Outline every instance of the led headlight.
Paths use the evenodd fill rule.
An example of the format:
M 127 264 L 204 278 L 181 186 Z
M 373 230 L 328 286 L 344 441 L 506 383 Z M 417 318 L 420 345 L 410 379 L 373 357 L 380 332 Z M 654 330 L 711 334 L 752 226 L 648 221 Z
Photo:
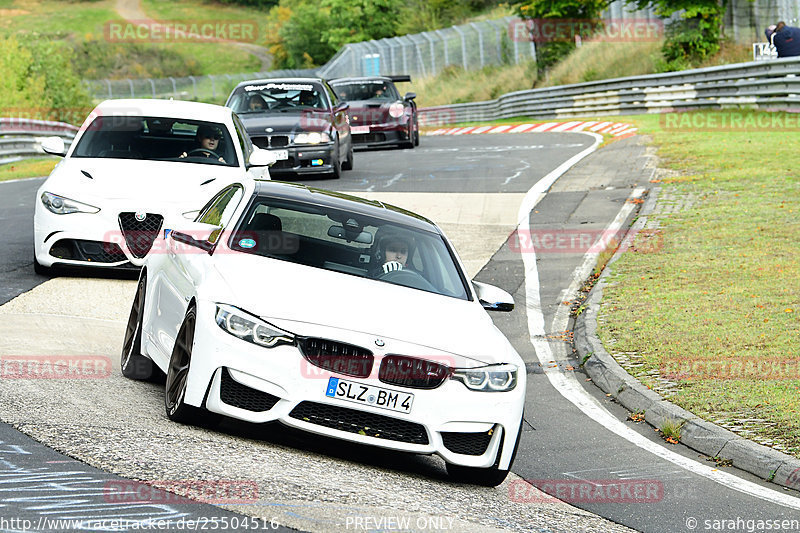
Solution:
M 451 378 L 460 381 L 468 388 L 472 390 L 487 392 L 506 392 L 514 389 L 517 382 L 517 374 L 518 370 L 517 366 L 510 364 L 502 364 L 468 369 L 454 369 Z
M 294 144 L 317 144 L 330 142 L 330 138 L 328 134 L 323 132 L 311 132 L 309 133 L 301 133 L 297 134 L 294 138 Z
M 74 213 L 88 213 L 92 214 L 100 211 L 99 208 L 47 192 L 44 192 L 41 197 L 41 202 L 50 212 L 60 215 Z
M 277 328 L 260 319 L 233 306 L 222 304 L 216 304 L 216 323 L 225 331 L 237 337 L 260 346 L 271 348 L 283 344 L 294 344 L 294 336 L 290 333 Z
M 391 104 L 389 108 L 389 112 L 390 116 L 394 118 L 398 118 L 402 116 L 404 111 L 404 105 L 400 102 L 396 102 Z

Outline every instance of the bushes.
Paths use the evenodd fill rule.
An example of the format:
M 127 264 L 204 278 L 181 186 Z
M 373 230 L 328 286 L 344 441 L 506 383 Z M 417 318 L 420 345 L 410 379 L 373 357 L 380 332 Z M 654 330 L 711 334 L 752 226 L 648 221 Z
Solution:
M 91 109 L 92 104 L 79 78 L 72 67 L 72 50 L 67 46 L 54 41 L 41 40 L 23 44 L 14 38 L 0 39 L 0 116 L 31 118 L 62 121 L 74 124 L 80 124 Z

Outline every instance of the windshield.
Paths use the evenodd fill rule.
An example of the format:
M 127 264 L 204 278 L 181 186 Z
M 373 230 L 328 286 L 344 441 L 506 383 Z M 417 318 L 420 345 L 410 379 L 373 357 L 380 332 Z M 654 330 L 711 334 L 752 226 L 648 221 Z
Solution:
M 233 109 L 237 114 L 260 113 L 272 111 L 290 112 L 294 110 L 311 109 L 327 109 L 326 101 L 322 93 L 322 88 L 315 84 L 307 83 L 294 83 L 268 82 L 243 86 L 236 89 L 228 102 L 227 106 Z
M 352 81 L 335 83 L 331 85 L 335 93 L 338 98 L 345 101 L 368 100 L 374 99 L 390 101 L 395 101 L 400 99 L 399 95 L 394 85 L 390 81 L 372 80 L 367 81 Z
M 442 236 L 435 232 L 392 224 L 380 219 L 354 214 L 337 209 L 259 196 L 242 219 L 229 244 L 234 250 L 323 269 L 399 285 L 461 299 L 469 299 L 463 276 Z
M 81 137 L 71 157 L 79 158 L 134 159 L 209 164 L 228 166 L 239 166 L 233 143 L 227 129 L 223 124 L 201 121 L 148 116 L 118 116 L 108 115 L 95 118 Z

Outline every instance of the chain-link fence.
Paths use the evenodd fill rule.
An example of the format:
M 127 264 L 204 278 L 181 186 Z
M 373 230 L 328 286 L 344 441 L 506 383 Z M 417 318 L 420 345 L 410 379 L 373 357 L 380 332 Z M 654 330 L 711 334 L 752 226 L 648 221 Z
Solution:
M 114 98 L 169 98 L 219 103 L 223 103 L 235 86 L 242 81 L 254 79 L 289 77 L 304 77 L 316 75 L 316 70 L 276 70 L 263 72 L 164 78 L 127 79 L 113 80 L 106 79 L 100 80 L 83 80 L 91 97 L 97 100 L 102 100 Z
M 478 22 L 417 34 L 350 44 L 345 46 L 325 65 L 316 69 L 300 70 L 279 70 L 265 72 L 152 79 L 91 80 L 85 82 L 91 96 L 98 100 L 110 98 L 171 98 L 221 103 L 238 82 L 249 79 L 314 76 L 329 78 L 345 76 L 388 74 L 408 74 L 415 77 L 426 77 L 435 75 L 451 65 L 470 70 L 490 65 L 511 64 L 536 60 L 536 43 L 531 38 L 529 25 L 511 16 L 500 19 Z M 800 0 L 731 0 L 724 20 L 726 34 L 737 42 L 744 43 L 764 41 L 763 30 L 770 24 L 783 20 L 790 25 L 796 25 L 800 17 Z M 605 23 L 631 21 L 644 25 L 649 21 L 661 21 L 653 9 L 635 10 L 623 0 L 614 1 L 604 14 Z

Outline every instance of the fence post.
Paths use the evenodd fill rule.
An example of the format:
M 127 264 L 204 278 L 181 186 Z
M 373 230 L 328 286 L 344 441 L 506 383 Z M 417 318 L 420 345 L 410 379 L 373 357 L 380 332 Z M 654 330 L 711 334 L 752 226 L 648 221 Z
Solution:
M 478 34 L 479 44 L 479 49 L 480 65 L 482 69 L 484 66 L 484 57 L 483 40 L 483 36 L 480 27 L 474 22 L 469 24 L 476 30 Z
M 127 79 L 128 83 L 129 83 L 131 98 L 135 98 L 134 86 L 133 83 L 131 79 Z
M 428 35 L 428 32 L 424 32 L 420 34 L 430 43 L 431 72 L 432 76 L 435 76 L 437 71 L 436 70 L 435 55 L 434 42 L 433 38 Z
M 193 97 L 196 101 L 197 99 L 197 93 L 196 80 L 194 76 L 189 76 L 190 80 L 192 81 L 193 91 Z
M 459 34 L 461 38 L 462 48 L 462 63 L 464 70 L 468 70 L 465 35 L 456 25 L 451 27 Z
M 216 98 L 216 94 L 215 81 L 213 75 L 208 75 L 209 79 L 211 80 L 212 90 L 212 99 L 214 99 Z
M 152 97 L 155 98 L 156 98 L 156 93 L 154 80 L 152 78 L 148 78 L 149 81 L 151 86 Z
M 173 90 L 173 97 L 177 99 L 178 98 L 176 84 L 175 80 L 173 77 L 169 77 L 170 80 L 172 84 Z
M 108 90 L 108 98 L 111 99 L 113 98 L 113 94 L 110 81 L 107 79 L 103 80 L 106 82 Z
M 438 29 L 434 31 L 440 38 L 443 44 L 444 48 L 444 65 L 445 67 L 450 64 L 447 37 L 441 29 Z

